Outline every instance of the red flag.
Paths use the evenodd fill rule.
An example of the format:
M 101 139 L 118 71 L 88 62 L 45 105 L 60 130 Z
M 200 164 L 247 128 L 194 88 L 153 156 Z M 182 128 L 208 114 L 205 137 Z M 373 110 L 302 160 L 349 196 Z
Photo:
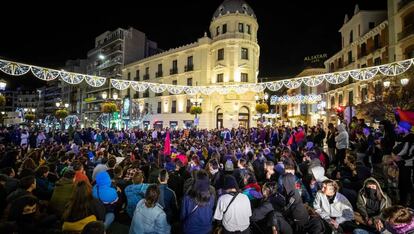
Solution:
M 164 156 L 170 155 L 171 154 L 171 150 L 170 135 L 169 131 L 167 131 L 165 140 L 164 145 Z
M 414 125 L 414 112 L 410 111 L 404 111 L 400 109 L 397 109 L 397 112 L 399 116 L 400 120 L 400 121 L 404 121 L 410 123 L 413 127 Z

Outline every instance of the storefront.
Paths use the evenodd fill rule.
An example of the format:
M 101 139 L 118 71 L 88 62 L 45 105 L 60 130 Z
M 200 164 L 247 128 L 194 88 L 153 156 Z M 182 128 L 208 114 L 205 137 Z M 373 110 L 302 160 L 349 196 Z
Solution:
M 173 129 L 177 129 L 178 127 L 178 121 L 170 121 L 170 128 Z
M 183 123 L 184 124 L 184 128 L 192 128 L 192 127 L 194 123 L 194 121 L 192 120 L 184 120 Z
M 154 122 L 154 129 L 162 129 L 163 127 L 163 121 L 158 121 Z
M 145 130 L 148 130 L 150 126 L 150 121 L 143 121 L 143 126 Z

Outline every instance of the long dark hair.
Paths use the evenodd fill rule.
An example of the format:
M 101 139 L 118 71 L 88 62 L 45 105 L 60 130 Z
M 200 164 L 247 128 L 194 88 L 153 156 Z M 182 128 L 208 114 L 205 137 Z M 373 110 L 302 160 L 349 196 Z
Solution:
M 193 185 L 188 194 L 192 199 L 194 199 L 196 203 L 200 206 L 202 206 L 208 203 L 212 195 L 210 191 L 210 183 L 208 174 L 203 170 L 199 170 L 196 174 Z
M 77 221 L 83 219 L 91 214 L 90 210 L 92 200 L 93 200 L 92 194 L 92 190 L 90 184 L 84 181 L 79 181 L 74 185 L 74 189 L 70 200 L 66 206 L 65 212 L 63 214 L 63 220 L 68 221 Z
M 159 187 L 157 185 L 153 184 L 154 185 L 150 185 L 147 190 L 145 196 L 145 205 L 147 208 L 151 208 L 155 206 L 158 200 L 160 193 Z

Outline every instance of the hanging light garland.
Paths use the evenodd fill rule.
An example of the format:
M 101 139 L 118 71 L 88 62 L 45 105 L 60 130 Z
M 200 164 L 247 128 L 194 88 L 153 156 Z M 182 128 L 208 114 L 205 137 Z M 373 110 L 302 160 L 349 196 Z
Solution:
M 155 93 L 161 93 L 165 91 L 175 95 L 185 93 L 190 95 L 199 94 L 209 95 L 213 93 L 226 94 L 233 92 L 240 94 L 247 92 L 263 92 L 266 88 L 272 91 L 276 91 L 284 87 L 291 89 L 295 89 L 299 87 L 303 84 L 309 87 L 315 87 L 321 84 L 325 81 L 331 84 L 340 84 L 346 81 L 350 78 L 361 81 L 373 79 L 379 73 L 388 76 L 394 76 L 399 75 L 407 71 L 414 63 L 414 58 L 382 65 L 346 71 L 337 72 L 318 75 L 295 78 L 269 82 L 231 85 L 197 86 L 188 86 L 131 81 L 120 79 L 110 79 L 110 83 L 115 89 L 124 90 L 130 87 L 138 92 L 143 92 L 149 89 Z M 0 70 L 9 75 L 16 76 L 26 75 L 30 70 L 36 78 L 46 81 L 50 81 L 59 78 L 65 82 L 74 85 L 79 84 L 84 81 L 89 85 L 93 87 L 102 87 L 109 78 L 62 71 L 10 61 L 0 59 Z
M 299 104 L 315 104 L 321 101 L 322 100 L 322 96 L 320 95 L 311 94 L 309 95 L 299 95 L 291 96 L 287 95 L 281 96 L 272 96 L 270 101 L 271 105 L 280 105 Z

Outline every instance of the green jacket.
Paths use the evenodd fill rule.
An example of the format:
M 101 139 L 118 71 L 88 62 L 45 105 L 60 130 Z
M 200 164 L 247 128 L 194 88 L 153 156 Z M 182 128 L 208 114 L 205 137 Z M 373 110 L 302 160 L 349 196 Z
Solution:
M 364 194 L 364 190 L 368 181 L 372 181 L 372 182 L 376 183 L 378 191 L 379 191 L 382 196 L 381 201 L 380 207 L 380 211 L 391 206 L 392 205 L 391 200 L 382 190 L 379 183 L 375 178 L 372 177 L 365 180 L 362 189 L 359 191 L 357 201 L 357 208 L 362 217 L 367 218 L 371 218 L 375 219 L 380 217 L 368 217 L 367 211 L 366 209 L 367 199 Z
M 49 206 L 52 212 L 53 212 L 60 217 L 61 217 L 65 209 L 66 204 L 67 204 L 71 197 L 73 189 L 73 181 L 74 180 L 63 177 L 58 181 L 56 182 L 54 190 L 50 201 Z

